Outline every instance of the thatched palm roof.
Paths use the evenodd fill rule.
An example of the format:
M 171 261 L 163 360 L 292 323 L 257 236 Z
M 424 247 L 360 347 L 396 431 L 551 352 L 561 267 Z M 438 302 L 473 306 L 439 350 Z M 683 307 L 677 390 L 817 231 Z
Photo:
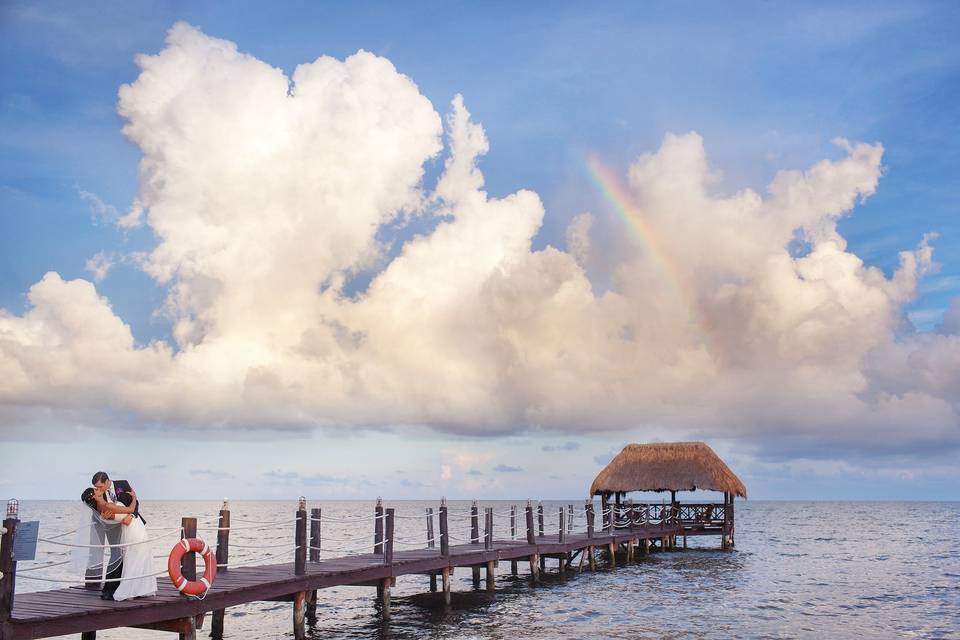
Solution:
M 745 498 L 747 494 L 745 486 L 709 446 L 702 442 L 679 442 L 675 443 L 629 444 L 598 474 L 591 486 L 590 495 L 636 491 L 674 491 L 702 489 L 729 492 Z

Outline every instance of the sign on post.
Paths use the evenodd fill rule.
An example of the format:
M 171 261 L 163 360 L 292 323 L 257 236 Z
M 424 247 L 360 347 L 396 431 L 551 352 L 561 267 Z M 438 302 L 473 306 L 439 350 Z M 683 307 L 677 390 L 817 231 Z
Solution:
M 39 521 L 25 521 L 17 523 L 13 549 L 13 558 L 14 562 L 31 561 L 35 560 L 39 531 Z

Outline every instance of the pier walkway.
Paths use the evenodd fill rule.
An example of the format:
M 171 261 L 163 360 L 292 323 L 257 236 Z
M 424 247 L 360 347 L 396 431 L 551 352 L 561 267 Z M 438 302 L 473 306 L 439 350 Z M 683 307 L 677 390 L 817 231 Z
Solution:
M 157 595 L 120 602 L 100 600 L 101 576 L 74 587 L 28 593 L 14 593 L 16 579 L 43 580 L 42 574 L 23 567 L 19 576 L 11 551 L 18 521 L 14 510 L 5 521 L 0 563 L 0 640 L 20 640 L 81 633 L 83 640 L 94 640 L 97 630 L 124 627 L 136 627 L 175 632 L 187 640 L 193 640 L 209 615 L 212 638 L 224 637 L 224 610 L 231 606 L 260 601 L 291 601 L 294 638 L 304 638 L 306 625 L 316 622 L 317 590 L 338 586 L 376 586 L 382 616 L 390 616 L 390 589 L 398 576 L 421 575 L 429 577 L 430 591 L 441 590 L 445 603 L 450 604 L 450 577 L 455 568 L 471 568 L 475 589 L 481 587 L 481 571 L 485 572 L 487 590 L 494 590 L 497 567 L 509 561 L 511 574 L 518 575 L 521 568 L 534 584 L 539 582 L 548 557 L 556 560 L 558 574 L 595 568 L 598 559 L 608 563 L 631 562 L 650 551 L 675 548 L 680 538 L 685 547 L 687 535 L 721 535 L 732 544 L 733 512 L 723 504 L 611 505 L 595 514 L 593 502 L 574 509 L 573 504 L 547 515 L 556 523 L 546 527 L 543 505 L 529 504 L 498 513 L 491 507 L 482 510 L 476 502 L 469 512 L 452 515 L 443 501 L 437 513 L 428 508 L 423 515 L 403 515 L 378 503 L 371 517 L 339 519 L 343 527 L 366 522 L 365 531 L 355 533 L 355 541 L 371 540 L 369 525 L 373 524 L 371 552 L 347 552 L 337 555 L 324 544 L 324 524 L 337 518 L 324 517 L 320 508 L 307 512 L 304 498 L 293 519 L 292 561 L 247 566 L 229 561 L 231 521 L 227 502 L 216 520 L 216 580 L 202 599 L 182 596 L 166 576 L 159 576 Z M 395 549 L 397 518 L 424 520 L 423 549 Z M 196 578 L 196 555 L 186 554 L 181 570 L 188 579 Z M 197 519 L 184 517 L 179 534 L 186 538 L 196 537 Z M 469 530 L 465 542 L 451 531 L 451 519 L 459 518 Z M 232 530 L 263 529 L 264 525 L 236 520 Z M 510 523 L 499 536 L 494 534 L 495 517 Z M 168 538 L 171 547 L 177 538 Z

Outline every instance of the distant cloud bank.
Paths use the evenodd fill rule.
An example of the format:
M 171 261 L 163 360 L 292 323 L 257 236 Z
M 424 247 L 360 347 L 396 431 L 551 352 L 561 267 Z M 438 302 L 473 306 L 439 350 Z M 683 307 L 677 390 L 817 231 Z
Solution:
M 7 428 L 28 434 L 35 424 L 138 423 L 283 428 L 427 425 L 447 432 L 482 435 L 541 429 L 582 432 L 660 425 L 707 437 L 739 436 L 883 451 L 951 447 L 960 444 L 960 305 L 956 303 L 936 332 L 916 332 L 903 314 L 923 275 L 936 267 L 928 237 L 900 254 L 900 267 L 889 277 L 849 251 L 836 222 L 876 191 L 882 171 L 883 146 L 836 141 L 842 157 L 778 173 L 763 195 L 750 190 L 720 195 L 699 134 L 666 135 L 661 146 L 620 171 L 593 164 L 594 174 L 621 218 L 586 213 L 573 220 L 565 247 L 531 248 L 546 213 L 538 195 L 525 189 L 498 199 L 487 194 L 477 160 L 489 150 L 486 136 L 457 95 L 446 118 L 388 60 L 362 51 L 342 61 L 325 56 L 296 68 L 292 77 L 182 22 L 171 28 L 163 52 L 137 57 L 141 75 L 118 94 L 124 134 L 142 150 L 139 193 L 125 216 L 88 194 L 97 216 L 126 227 L 147 224 L 158 242 L 138 265 L 169 292 L 162 312 L 172 324 L 175 343 L 139 344 L 92 282 L 49 273 L 30 288 L 24 314 L 0 310 L 0 417 Z M 411 237 L 391 260 L 377 230 L 425 218 L 439 221 L 431 232 Z M 96 282 L 106 275 L 112 263 L 104 252 L 87 264 Z M 445 168 L 434 186 L 423 182 L 425 164 L 439 157 Z M 584 269 L 607 265 L 605 292 L 596 291 Z M 590 232 L 610 224 L 617 242 L 601 247 Z M 359 273 L 377 274 L 360 293 L 349 289 Z M 543 450 L 575 451 L 575 441 Z M 340 481 L 316 475 L 315 483 Z

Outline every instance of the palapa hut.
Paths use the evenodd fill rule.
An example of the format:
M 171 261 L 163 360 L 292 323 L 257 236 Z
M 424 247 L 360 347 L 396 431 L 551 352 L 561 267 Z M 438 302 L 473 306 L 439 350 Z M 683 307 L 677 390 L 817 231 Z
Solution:
M 595 478 L 590 489 L 590 496 L 599 495 L 605 506 L 613 495 L 618 506 L 626 493 L 636 491 L 671 492 L 671 504 L 680 514 L 680 518 L 690 535 L 720 534 L 723 548 L 733 543 L 733 501 L 735 496 L 746 498 L 747 492 L 743 483 L 716 454 L 709 446 L 702 442 L 628 444 Z M 676 501 L 676 491 L 692 491 L 698 489 L 724 492 L 724 505 L 709 505 L 696 509 L 691 506 L 683 510 Z

